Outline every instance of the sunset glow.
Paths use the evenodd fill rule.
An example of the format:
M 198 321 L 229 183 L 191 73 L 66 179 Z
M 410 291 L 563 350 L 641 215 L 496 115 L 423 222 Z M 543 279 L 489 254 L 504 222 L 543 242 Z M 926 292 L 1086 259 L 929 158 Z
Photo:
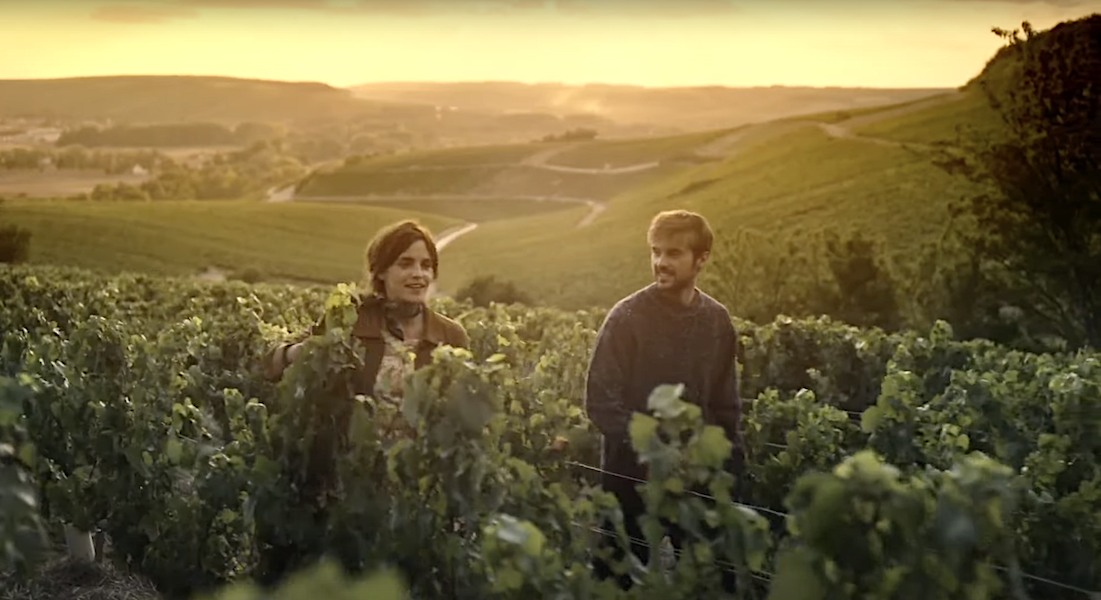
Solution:
M 19 51 L 0 60 L 0 78 L 45 78 L 118 74 L 192 74 L 322 82 L 342 86 L 378 81 L 419 80 L 450 81 L 492 80 L 620 83 L 650 85 L 945 87 L 961 85 L 977 73 L 1002 42 L 989 31 L 992 26 L 1012 28 L 1027 20 L 1040 29 L 1099 10 L 1101 2 L 1000 2 L 989 0 L 906 0 L 897 2 L 777 0 L 773 2 L 705 0 L 590 0 L 570 2 L 428 2 L 412 0 L 328 2 L 317 0 L 234 0 L 56 1 L 0 0 L 0 37 Z

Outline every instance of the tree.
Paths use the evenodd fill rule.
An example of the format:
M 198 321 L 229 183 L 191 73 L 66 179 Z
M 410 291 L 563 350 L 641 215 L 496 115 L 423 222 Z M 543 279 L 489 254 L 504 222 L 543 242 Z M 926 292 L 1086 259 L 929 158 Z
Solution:
M 487 307 L 491 302 L 505 304 L 512 304 L 516 303 L 530 305 L 532 301 L 531 297 L 518 288 L 513 282 L 498 280 L 494 275 L 477 277 L 469 282 L 455 294 L 455 298 L 460 301 L 469 300 L 476 306 Z
M 857 230 L 844 238 L 834 231 L 827 232 L 825 241 L 826 249 L 825 257 L 837 289 L 835 304 L 831 313 L 845 322 L 865 327 L 877 327 L 893 332 L 901 326 L 901 314 L 896 295 L 896 287 L 894 278 L 883 258 L 883 248 L 881 243 L 865 235 L 863 231 Z
M 978 81 L 987 100 L 1004 124 L 1003 136 L 961 141 L 962 153 L 945 153 L 936 161 L 941 167 L 985 185 L 987 192 L 967 199 L 955 207 L 954 214 L 968 225 L 959 231 L 968 249 L 982 262 L 984 275 L 1019 301 L 1037 326 L 1062 336 L 1070 346 L 1101 348 L 1101 109 L 1101 14 L 1060 25 L 1047 32 L 1037 34 L 1026 21 L 1022 26 L 1024 32 L 992 29 L 1008 43 L 998 60 L 1003 62 Z
M 31 234 L 29 230 L 13 224 L 0 225 L 0 263 L 18 263 L 25 262 L 29 256 Z

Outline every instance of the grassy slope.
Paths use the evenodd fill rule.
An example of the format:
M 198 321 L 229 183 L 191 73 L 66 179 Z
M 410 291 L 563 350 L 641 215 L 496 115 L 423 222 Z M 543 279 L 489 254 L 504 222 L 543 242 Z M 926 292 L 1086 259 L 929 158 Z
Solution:
M 480 223 L 503 219 L 511 219 L 561 211 L 576 206 L 568 203 L 547 201 L 548 202 L 522 201 L 507 199 L 410 199 L 408 200 L 365 200 L 301 201 L 302 203 L 313 202 L 331 204 L 336 203 L 384 208 L 405 212 L 410 211 L 423 214 L 431 214 L 459 220 Z
M 856 139 L 831 139 L 811 121 L 787 125 L 791 131 L 739 152 L 731 158 L 694 165 L 667 165 L 645 172 L 617 175 L 559 173 L 527 166 L 462 168 L 466 165 L 523 159 L 544 145 L 496 146 L 377 157 L 314 179 L 302 192 L 306 195 L 425 194 L 558 195 L 610 200 L 609 208 L 588 228 L 576 229 L 588 208 L 555 205 L 558 210 L 530 215 L 551 205 L 502 206 L 499 201 L 456 202 L 434 199 L 386 203 L 388 210 L 359 203 L 289 204 L 219 203 L 96 204 L 10 203 L 6 217 L 35 230 L 34 260 L 190 274 L 210 265 L 259 269 L 275 277 L 329 281 L 346 280 L 357 276 L 363 246 L 378 226 L 417 211 L 437 213 L 421 218 L 437 232 L 461 219 L 479 221 L 481 226 L 446 249 L 440 290 L 450 292 L 475 275 L 492 274 L 515 281 L 545 303 L 572 308 L 609 304 L 649 280 L 644 233 L 649 219 L 659 210 L 684 206 L 707 215 L 720 236 L 744 228 L 784 234 L 798 227 L 860 227 L 887 237 L 894 252 L 907 252 L 940 230 L 946 201 L 967 192 L 970 187 L 931 166 L 925 156 Z M 882 137 L 905 136 L 909 130 L 935 136 L 979 109 L 958 102 L 916 111 L 858 130 L 860 134 L 873 127 Z M 590 154 L 573 154 L 573 160 L 600 161 L 599 146 L 620 161 L 688 152 L 690 138 L 703 144 L 719 134 L 713 133 L 625 142 L 594 142 L 577 146 Z M 425 164 L 446 169 L 402 170 Z
M 589 228 L 578 230 L 566 213 L 485 225 L 449 247 L 440 290 L 451 291 L 472 276 L 491 273 L 515 281 L 545 303 L 571 308 L 609 304 L 649 280 L 645 234 L 648 220 L 659 210 L 684 207 L 706 214 L 719 236 L 743 227 L 763 232 L 787 233 L 797 228 L 860 228 L 884 237 L 894 253 L 908 253 L 941 230 L 948 200 L 970 193 L 974 187 L 933 167 L 927 157 L 899 148 L 853 139 L 834 139 L 810 124 L 725 161 L 683 170 L 615 198 L 607 211 Z M 928 121 L 927 134 L 936 136 L 935 126 L 950 132 L 955 120 L 929 116 L 925 110 L 918 110 L 879 126 L 906 129 L 908 123 Z M 927 111 L 958 110 L 937 106 Z
M 578 145 L 554 156 L 548 163 L 555 165 L 589 168 L 602 168 L 606 165 L 612 168 L 625 167 L 645 163 L 675 158 L 692 153 L 696 148 L 728 133 L 730 130 L 717 130 L 676 136 L 645 139 L 611 140 L 598 140 Z
M 522 145 L 497 144 L 441 149 L 419 150 L 399 153 L 379 155 L 365 158 L 343 170 L 364 171 L 378 169 L 390 169 L 420 166 L 447 167 L 456 167 L 476 165 L 489 165 L 518 163 L 525 158 L 542 150 L 545 146 L 536 144 Z
M 572 114 L 597 112 L 601 115 L 620 122 L 646 124 L 661 129 L 669 127 L 685 131 L 704 131 L 793 116 L 802 113 L 865 108 L 871 103 L 890 104 L 941 93 L 943 89 L 899 89 L 774 87 L 734 88 L 715 86 L 648 88 L 638 86 L 597 84 L 578 86 L 549 83 L 532 85 L 513 82 L 457 82 L 449 83 L 400 82 L 369 84 L 351 88 L 357 96 L 371 99 L 459 106 L 464 108 L 485 110 L 516 109 L 545 113 Z M 596 127 L 604 134 L 604 127 Z
M 102 203 L 39 200 L 6 202 L 0 210 L 0 220 L 29 228 L 32 232 L 31 262 L 63 264 L 114 271 L 131 270 L 170 275 L 195 274 L 210 266 L 238 271 L 253 267 L 274 278 L 332 282 L 357 280 L 361 271 L 363 252 L 369 240 L 382 225 L 408 217 L 416 218 L 437 233 L 458 222 L 444 217 L 372 207 L 250 202 L 212 202 Z
M 851 109 L 831 111 L 792 117 L 782 120 L 787 121 L 812 121 L 824 123 L 838 123 L 850 119 L 869 116 L 929 102 L 945 96 L 951 92 L 944 94 L 938 94 L 898 103 Z
M 940 142 L 955 143 L 957 139 L 957 127 L 964 126 L 962 133 L 967 136 L 978 135 L 989 135 L 999 129 L 1000 123 L 997 116 L 978 89 L 967 92 L 961 99 L 905 115 L 896 119 L 884 120 L 856 128 L 855 132 L 861 135 L 880 137 L 903 142 L 930 143 Z
M 481 166 L 457 169 L 408 170 L 362 166 L 340 169 L 333 172 L 316 174 L 299 190 L 298 195 L 308 197 L 359 197 L 375 195 L 451 195 L 455 194 L 501 196 L 558 196 L 604 200 L 659 179 L 675 169 L 665 167 L 632 173 L 612 174 L 562 173 L 529 166 Z

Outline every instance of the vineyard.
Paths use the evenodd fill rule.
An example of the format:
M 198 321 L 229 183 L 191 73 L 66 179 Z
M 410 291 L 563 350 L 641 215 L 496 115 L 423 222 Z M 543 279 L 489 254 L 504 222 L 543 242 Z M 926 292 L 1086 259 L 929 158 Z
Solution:
M 0 272 L 0 508 L 0 570 L 24 568 L 45 550 L 46 532 L 58 523 L 107 534 L 111 558 L 150 579 L 166 598 L 261 598 L 261 587 L 278 586 L 282 598 L 536 598 L 718 598 L 723 571 L 736 571 L 740 597 L 787 599 L 884 598 L 1013 598 L 1098 600 L 1101 588 L 1101 359 L 1092 353 L 1028 354 L 980 341 L 957 341 L 945 322 L 926 332 L 891 334 L 821 320 L 738 321 L 748 490 L 733 501 L 733 476 L 721 470 L 731 444 L 670 386 L 654 390 L 648 414 L 635 414 L 630 440 L 648 466 L 646 542 L 659 546 L 662 520 L 676 522 L 689 536 L 676 552 L 652 552 L 649 564 L 623 564 L 642 583 L 629 594 L 593 577 L 589 564 L 602 536 L 629 543 L 613 497 L 600 490 L 599 436 L 584 417 L 583 392 L 589 352 L 604 313 L 496 306 L 486 309 L 440 299 L 435 306 L 467 327 L 471 349 L 438 349 L 434 364 L 413 374 L 400 409 L 348 393 L 362 349 L 345 335 L 355 316 L 355 289 L 212 283 L 134 275 L 107 277 L 67 268 L 5 267 Z M 313 338 L 279 383 L 261 377 L 260 358 L 273 344 L 299 334 L 324 315 L 330 332 Z

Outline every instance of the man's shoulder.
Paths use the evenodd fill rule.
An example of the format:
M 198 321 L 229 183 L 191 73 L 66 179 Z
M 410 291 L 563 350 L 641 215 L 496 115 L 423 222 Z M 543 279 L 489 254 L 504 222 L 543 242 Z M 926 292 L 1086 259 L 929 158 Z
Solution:
M 609 309 L 604 318 L 602 329 L 607 329 L 614 328 L 621 331 L 624 327 L 631 327 L 639 319 L 642 306 L 641 301 L 647 288 L 642 288 L 622 298 L 618 301 Z
M 704 291 L 700 290 L 699 292 L 701 307 L 708 314 L 721 321 L 731 322 L 731 316 L 729 311 L 726 306 Z
M 650 289 L 651 286 L 646 286 L 622 298 L 614 304 L 608 313 L 608 317 L 614 317 L 620 319 L 629 317 L 637 312 Z
M 714 312 L 720 314 L 728 314 L 726 307 L 712 296 L 701 289 L 697 288 L 700 303 L 700 307 L 709 312 Z

